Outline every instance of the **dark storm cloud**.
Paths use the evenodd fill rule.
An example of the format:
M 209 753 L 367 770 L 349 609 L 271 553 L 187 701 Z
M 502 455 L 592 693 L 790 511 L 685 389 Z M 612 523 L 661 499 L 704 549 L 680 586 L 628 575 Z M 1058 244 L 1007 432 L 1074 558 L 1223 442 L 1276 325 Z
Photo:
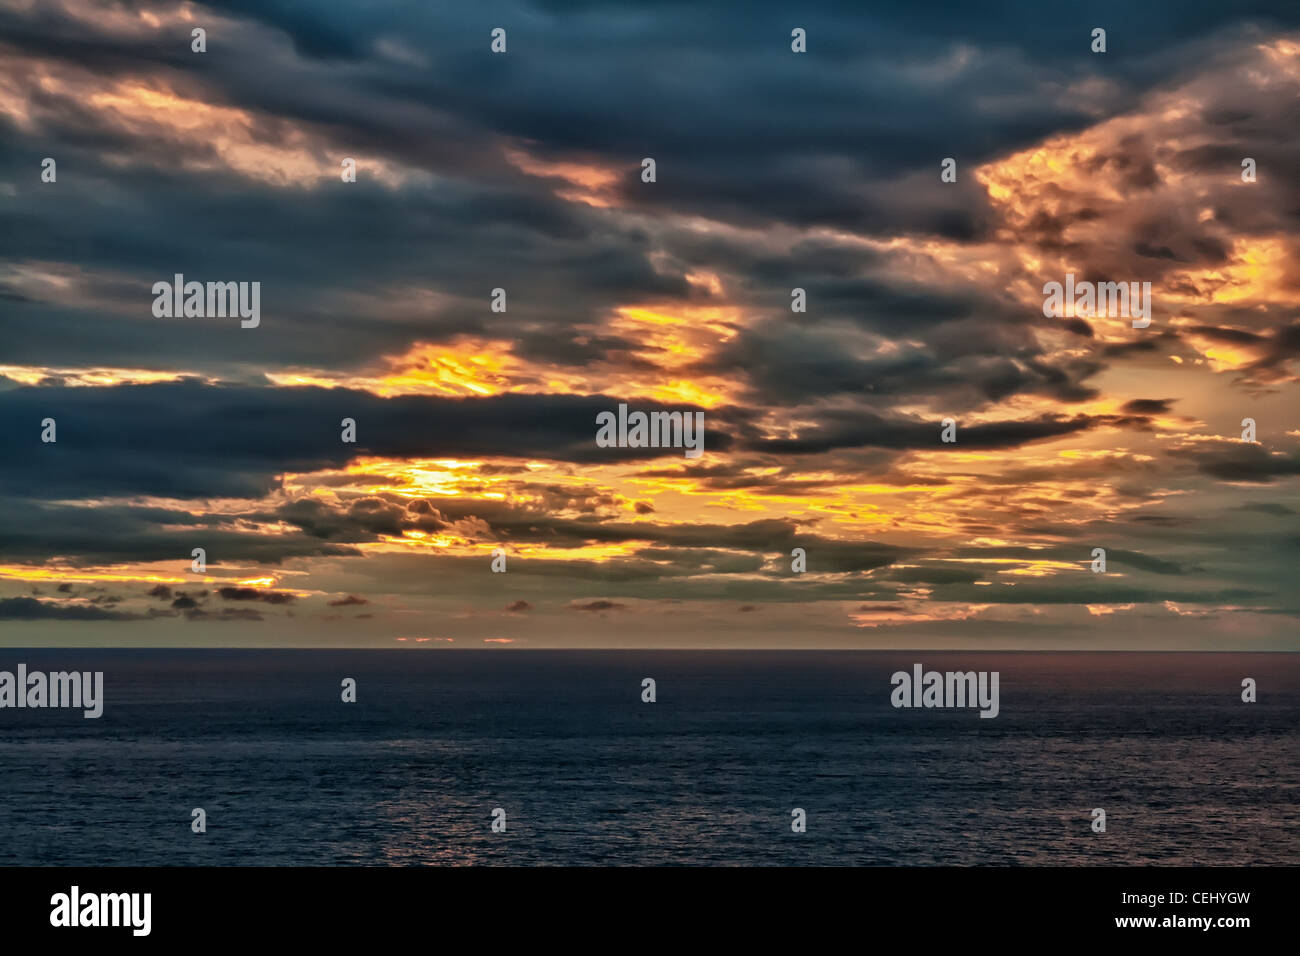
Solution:
M 216 387 L 184 383 L 99 388 L 20 387 L 0 394 L 0 455 L 15 465 L 0 472 L 0 491 L 14 495 L 38 493 L 48 498 L 140 494 L 179 498 L 260 497 L 276 487 L 278 474 L 340 467 L 356 456 L 413 457 L 454 457 L 495 456 L 587 462 L 647 459 L 682 454 L 675 449 L 599 448 L 595 442 L 597 413 L 617 408 L 618 399 L 600 396 L 507 395 L 472 399 L 412 396 L 387 399 L 349 389 Z M 732 442 L 726 433 L 710 428 L 706 439 L 710 450 L 725 450 Z M 41 421 L 49 416 L 57 421 L 57 443 L 41 443 Z M 357 443 L 341 442 L 341 419 L 356 419 Z M 385 513 L 380 509 L 367 516 L 376 528 L 384 527 Z M 673 410 L 652 402 L 636 402 L 640 411 Z
M 1178 399 L 1135 399 L 1127 402 L 1121 407 L 1124 412 L 1141 415 L 1167 414 L 1171 412 L 1173 403 Z
M 851 322 L 894 339 L 903 334 L 916 344 L 886 353 L 866 352 L 866 342 L 852 350 L 852 329 L 820 319 L 816 328 L 800 328 L 783 319 L 748 327 L 695 368 L 702 373 L 743 374 L 748 384 L 747 399 L 756 403 L 798 403 L 821 395 L 848 394 L 868 404 L 889 405 L 909 396 L 943 404 L 950 412 L 970 411 L 1017 394 L 1037 394 L 1065 402 L 1082 402 L 1097 395 L 1087 380 L 1105 368 L 1102 363 L 1082 356 L 1048 360 L 1019 327 L 1034 318 L 1025 311 L 980 304 L 982 296 L 968 294 L 947 296 L 925 293 L 943 324 L 930 326 L 926 306 L 859 302 Z
M 280 506 L 273 512 L 259 512 L 250 516 L 260 520 L 280 520 L 296 526 L 311 537 L 339 541 L 371 541 L 382 535 L 399 536 L 408 531 L 434 532 L 446 527 L 447 523 L 423 500 L 404 500 L 388 495 L 363 497 L 348 500 L 341 511 L 316 498 L 295 499 Z
M 111 387 L 25 387 L 8 390 L 0 407 L 0 452 L 13 465 L 0 473 L 0 491 L 16 496 L 64 499 L 84 496 L 156 495 L 175 498 L 260 497 L 276 488 L 279 474 L 337 468 L 358 456 L 454 458 L 484 456 L 583 462 L 614 462 L 677 456 L 672 449 L 599 448 L 595 443 L 595 415 L 616 407 L 618 399 L 602 396 L 507 395 L 471 399 L 413 396 L 386 399 L 348 389 L 217 387 L 182 383 Z M 937 442 L 937 423 L 889 418 L 867 412 L 825 411 L 819 428 L 797 439 L 767 439 L 757 436 L 744 409 L 715 409 L 707 414 L 709 450 L 724 451 L 736 443 L 729 432 L 740 428 L 750 449 L 771 454 L 806 454 L 847 447 L 930 448 Z M 1128 419 L 1044 418 L 1018 422 L 993 422 L 962 428 L 959 441 L 966 447 L 1009 447 L 1082 430 L 1100 423 L 1134 423 Z M 419 521 L 392 501 L 353 501 L 347 524 L 375 534 L 398 533 L 404 527 L 438 531 L 436 520 Z M 312 500 L 287 505 L 280 515 L 316 537 L 331 538 L 330 522 L 342 520 Z M 91 519 L 105 531 L 122 520 L 184 523 L 178 512 L 106 509 Z M 0 542 L 22 546 L 24 515 L 9 515 L 17 528 L 0 523 Z M 58 442 L 40 442 L 41 421 L 47 417 L 56 419 Z M 357 443 L 342 443 L 340 423 L 346 417 L 357 421 Z M 59 532 L 82 538 L 88 532 L 71 527 Z M 666 407 L 639 401 L 635 407 L 649 411 Z M 210 516 L 197 520 L 215 525 L 220 520 Z
M 7 343 L 6 360 L 18 364 L 73 366 L 92 363 L 118 367 L 218 369 L 228 378 L 249 367 L 353 368 L 380 356 L 403 353 L 414 339 L 445 343 L 460 335 L 520 336 L 522 357 L 580 365 L 603 353 L 636 344 L 608 336 L 580 345 L 571 324 L 605 315 L 622 301 L 688 294 L 682 276 L 660 274 L 649 264 L 650 238 L 624 228 L 584 223 L 589 213 L 546 195 L 477 193 L 470 187 L 446 186 L 436 197 L 419 190 L 397 193 L 358 183 L 355 194 L 323 189 L 309 197 L 250 184 L 208 181 L 196 192 L 192 179 L 153 175 L 130 220 L 130 241 L 124 241 L 122 210 L 102 206 L 92 195 L 103 187 L 60 181 L 58 194 L 39 197 L 24 192 L 0 236 L 0 260 L 63 262 L 77 249 L 78 269 L 72 279 L 86 286 L 79 299 L 67 300 L 60 292 L 33 293 L 8 308 L 15 331 Z M 224 319 L 159 319 L 152 316 L 152 284 L 178 273 L 202 281 L 261 281 L 261 326 L 252 331 Z M 510 292 L 509 314 L 493 315 L 488 308 L 490 290 L 500 285 Z M 52 218 L 75 223 L 78 237 L 49 233 L 43 225 Z M 437 303 L 415 297 L 419 289 L 437 289 Z M 248 242 L 249 222 L 257 222 L 258 242 Z
M 845 413 L 836 411 L 823 413 L 823 425 L 797 438 L 760 440 L 747 443 L 746 448 L 773 453 L 808 454 L 843 448 L 874 446 L 897 449 L 916 448 L 1008 448 L 1083 431 L 1106 420 L 1100 417 L 1078 416 L 1069 419 L 1047 416 L 1021 422 L 997 422 L 961 427 L 959 422 L 957 442 L 946 446 L 940 441 L 941 423 L 912 420 L 890 420 L 867 412 Z
M 103 276 L 92 278 L 92 300 L 117 302 L 116 320 L 9 289 L 23 333 L 10 339 L 11 362 L 204 367 L 281 363 L 336 368 L 401 349 L 419 320 L 432 340 L 490 329 L 519 331 L 522 355 L 577 365 L 614 345 L 578 341 L 564 326 L 636 297 L 692 294 L 680 274 L 663 273 L 649 263 L 657 245 L 647 233 L 549 195 L 551 185 L 510 166 L 500 144 L 521 143 L 541 158 L 585 160 L 624 171 L 623 198 L 658 216 L 673 210 L 738 222 L 820 224 L 890 235 L 913 232 L 971 239 L 987 229 L 985 200 L 966 174 L 953 186 L 927 174 L 898 189 L 898 180 L 955 153 L 964 167 L 1094 119 L 1066 90 L 1093 75 L 1115 83 L 1109 109 L 1129 107 L 1142 90 L 1178 71 L 1211 32 L 1252 17 L 1284 25 L 1299 15 L 1281 2 L 1143 11 L 1119 3 L 1105 11 L 1113 43 L 1125 56 L 1095 57 L 1086 50 L 1090 22 L 1071 23 L 1031 4 L 991 17 L 954 4 L 943 10 L 872 10 L 831 2 L 800 11 L 812 52 L 789 52 L 790 10 L 776 2 L 747 7 L 742 17 L 728 4 L 609 9 L 573 4 L 502 4 L 492 16 L 392 2 L 358 8 L 239 2 L 212 6 L 232 20 L 212 29 L 208 55 L 190 54 L 187 30 L 102 32 L 50 9 L 0 12 L 0 31 L 27 55 L 94 72 L 101 81 L 152 74 L 184 95 L 251 111 L 254 129 L 272 144 L 284 138 L 279 125 L 442 177 L 436 186 L 389 190 L 368 182 L 325 185 L 306 198 L 298 188 L 274 189 L 215 167 L 196 175 L 180 162 L 215 158 L 210 144 L 124 135 L 75 98 L 58 101 L 70 113 L 34 141 L 21 127 L 0 138 L 5 163 L 57 154 L 64 170 L 57 189 L 23 186 L 7 205 L 0 258 L 74 262 L 130 278 L 122 289 Z M 253 277 L 264 283 L 267 320 L 256 336 L 232 334 L 218 323 L 190 323 L 162 333 L 148 314 L 147 283 L 177 271 L 206 278 Z M 872 306 L 884 321 L 942 321 L 970 307 L 842 274 L 816 291 L 832 307 Z M 359 275 L 370 288 L 419 282 L 468 300 L 443 305 L 435 318 L 398 302 L 380 323 L 331 306 L 330 289 L 356 289 Z M 519 291 L 508 325 L 479 306 L 504 272 Z M 511 30 L 511 53 L 490 55 L 487 32 L 499 20 Z M 642 155 L 656 154 L 664 172 L 649 190 L 636 177 Z M 1108 160 L 1121 170 L 1145 169 L 1133 148 Z M 105 151 L 137 164 L 130 183 Z
M 0 598 L 0 620 L 36 621 L 41 620 L 108 621 L 140 620 L 142 615 L 113 611 L 91 606 L 62 602 L 38 600 L 30 597 Z
M 229 586 L 218 588 L 216 593 L 224 600 L 233 601 L 254 601 L 277 605 L 292 603 L 297 599 L 295 594 L 288 592 L 272 591 L 254 588 Z
M 891 569 L 886 576 L 888 580 L 911 584 L 937 584 L 970 583 L 988 578 L 988 571 L 959 566 L 925 565 L 926 566 Z
M 366 17 L 345 6 L 287 3 L 264 3 L 259 0 L 218 0 L 208 5 L 213 9 L 246 17 L 256 17 L 290 37 L 299 55 L 325 60 L 355 60 L 365 57 L 373 40 L 373 31 L 394 26 L 395 13 L 401 8 L 392 4 L 369 4 Z
M 501 4 L 489 18 L 473 11 L 392 4 L 306 13 L 297 3 L 237 3 L 226 8 L 286 32 L 299 52 L 336 68 L 338 58 L 367 63 L 352 81 L 385 102 L 433 102 L 472 131 L 483 125 L 562 156 L 574 152 L 639 159 L 652 144 L 673 175 L 662 178 L 657 201 L 710 209 L 732 216 L 762 215 L 870 228 L 874 204 L 837 189 L 832 175 L 808 184 L 807 157 L 837 158 L 886 174 L 952 153 L 957 142 L 971 159 L 1029 141 L 1065 124 L 1089 119 L 1063 92 L 1089 76 L 1104 76 L 1117 86 L 1110 105 L 1130 103 L 1135 91 L 1179 69 L 1189 56 L 1187 42 L 1251 17 L 1294 24 L 1297 12 L 1285 3 L 1166 5 L 1107 4 L 1074 21 L 1032 2 L 999 7 L 997 17 L 968 4 L 876 9 L 834 2 L 801 9 L 796 19 L 809 30 L 810 54 L 793 56 L 789 51 L 790 11 L 783 3 L 748 4 L 742 17 L 727 3 L 605 7 L 582 3 Z M 303 118 L 314 114 L 288 101 L 274 83 L 255 88 L 245 83 L 241 94 Z M 427 66 L 395 69 L 378 55 L 384 38 L 400 38 Z M 1119 56 L 1090 56 L 1087 32 L 1104 18 Z M 488 29 L 498 23 L 510 30 L 510 53 L 496 58 L 487 53 Z M 670 75 L 660 68 L 670 54 L 676 59 Z M 639 197 L 629 176 L 628 197 Z
M 622 604 L 604 599 L 600 599 L 584 603 L 575 603 L 569 606 L 574 610 L 585 611 L 601 611 L 621 609 L 626 606 Z
M 1270 483 L 1278 479 L 1300 475 L 1300 454 L 1293 452 L 1273 452 L 1257 444 L 1243 442 L 1238 445 L 1227 445 L 1207 449 L 1193 449 L 1171 453 L 1179 456 L 1192 458 L 1199 471 L 1222 481 L 1261 484 Z
M 9 491 L 0 503 L 0 559 L 41 564 L 60 556 L 79 566 L 135 560 L 143 561 L 174 560 L 188 568 L 192 548 L 202 546 L 209 552 L 208 562 L 217 564 L 243 560 L 276 563 L 291 557 L 359 554 L 353 547 L 326 543 L 312 536 L 251 532 L 233 517 L 167 509 L 104 504 L 78 505 L 36 500 L 31 496 L 42 493 L 40 472 L 28 476 L 27 489 Z M 76 490 L 71 483 L 55 483 L 49 490 L 54 497 L 97 496 L 89 485 Z M 9 488 L 16 489 L 25 482 L 16 469 L 8 469 Z M 117 483 L 116 489 L 123 494 L 147 493 L 125 491 L 126 486 Z M 220 476 L 213 479 L 219 487 L 225 484 Z M 161 590 L 154 596 L 167 598 Z

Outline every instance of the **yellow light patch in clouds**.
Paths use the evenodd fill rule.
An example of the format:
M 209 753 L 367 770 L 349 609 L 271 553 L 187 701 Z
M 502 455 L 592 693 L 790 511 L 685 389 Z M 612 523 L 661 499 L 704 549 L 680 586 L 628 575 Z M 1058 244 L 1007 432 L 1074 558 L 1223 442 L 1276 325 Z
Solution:
M 460 337 L 445 343 L 416 342 L 402 354 L 385 356 L 373 368 L 347 374 L 307 368 L 285 369 L 264 373 L 275 385 L 355 388 L 385 397 L 404 395 L 443 395 L 461 397 L 486 397 L 503 394 L 608 394 L 629 402 L 638 399 L 667 404 L 687 404 L 709 409 L 725 403 L 740 389 L 739 380 L 722 376 L 700 377 L 693 366 L 738 332 L 741 310 L 731 307 L 642 308 L 620 307 L 608 323 L 608 332 L 642 343 L 632 352 L 638 361 L 630 368 L 625 356 L 613 355 L 578 369 L 527 361 L 514 352 L 514 341 L 482 337 Z
M 119 571 L 108 571 L 80 568 L 32 567 L 17 565 L 0 566 L 0 578 L 5 578 L 32 581 L 87 582 L 128 582 L 172 584 L 198 583 L 209 579 L 185 577 L 151 572 L 134 573 Z
M 1167 294 L 1170 301 L 1198 304 L 1237 304 L 1245 302 L 1260 303 L 1272 302 L 1291 306 L 1300 305 L 1300 288 L 1287 276 L 1300 258 L 1300 249 L 1286 239 L 1275 237 L 1242 237 L 1233 241 L 1227 264 L 1219 267 L 1180 271 L 1171 276 L 1171 289 Z
M 145 384 L 179 381 L 187 375 L 182 372 L 169 372 L 141 369 L 113 368 L 46 368 L 0 365 L 0 375 L 25 385 L 36 385 L 46 380 L 57 379 L 63 387 L 93 387 Z
M 511 370 L 518 366 L 507 353 L 484 342 L 475 342 L 458 349 L 429 345 L 418 346 L 399 360 L 400 368 L 383 376 L 371 387 L 379 395 L 409 394 L 494 395 L 510 390 L 512 382 Z

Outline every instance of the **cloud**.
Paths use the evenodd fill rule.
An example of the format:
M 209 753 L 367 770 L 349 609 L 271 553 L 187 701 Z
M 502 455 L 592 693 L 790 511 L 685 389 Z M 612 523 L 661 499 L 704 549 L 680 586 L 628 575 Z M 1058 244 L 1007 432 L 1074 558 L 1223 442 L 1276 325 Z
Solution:
M 1193 458 L 1199 471 L 1222 481 L 1262 484 L 1268 484 L 1280 478 L 1300 475 L 1300 453 L 1293 452 L 1271 451 L 1257 444 L 1241 442 L 1236 444 L 1225 444 L 1207 449 L 1197 448 L 1178 450 L 1172 454 Z
M 491 57 L 478 13 L 405 2 L 354 8 L 243 0 L 202 12 L 214 49 L 200 58 L 188 52 L 188 13 L 165 5 L 90 8 L 76 0 L 0 6 L 0 185 L 9 229 L 0 230 L 0 290 L 7 330 L 0 383 L 0 583 L 11 620 L 43 620 L 42 635 L 81 640 L 77 614 L 138 614 L 141 636 L 262 618 L 278 605 L 277 639 L 381 641 L 435 619 L 467 640 L 496 642 L 502 599 L 533 645 L 612 639 L 568 613 L 651 607 L 696 623 L 666 633 L 655 615 L 619 615 L 618 641 L 731 640 L 717 622 L 744 623 L 745 641 L 857 641 L 861 625 L 903 639 L 960 636 L 1164 635 L 1142 606 L 1203 608 L 1175 623 L 1224 640 L 1285 640 L 1286 499 L 1300 459 L 1285 433 L 1300 354 L 1296 182 L 1297 9 L 1293 4 L 1131 5 L 1106 14 L 1127 55 L 1097 57 L 1050 6 L 1019 9 L 1014 22 L 962 4 L 860 11 L 835 2 L 802 9 L 811 53 L 790 55 L 786 7 L 758 0 L 743 19 L 715 0 L 650 8 L 506 0 L 511 55 Z M 643 410 L 703 410 L 707 456 L 595 447 L 594 416 L 626 401 Z M 151 284 L 180 272 L 190 279 L 260 281 L 264 320 L 255 331 L 224 319 L 154 319 Z M 1069 271 L 1081 278 L 1151 281 L 1156 309 L 1147 331 L 1112 317 L 1044 319 L 1041 286 Z M 218 590 L 176 590 L 195 546 L 205 548 Z M 503 598 L 484 556 L 497 545 L 510 549 L 512 594 Z M 35 597 L 63 577 L 114 582 L 111 594 L 60 584 L 58 602 Z M 1246 414 L 1259 420 L 1261 445 L 1222 441 Z M 1083 567 L 1093 546 L 1105 546 L 1116 574 L 1102 579 Z M 32 157 L 58 157 L 58 184 L 39 183 Z M 1134 603 L 1099 630 L 1087 609 Z M 660 180 L 640 182 L 640 158 L 655 156 Z M 1259 160 L 1259 182 L 1240 181 L 1243 156 Z M 938 162 L 956 155 L 958 181 L 940 181 Z M 358 159 L 358 182 L 340 181 L 341 157 Z M 789 572 L 792 548 L 807 549 L 808 573 Z M 944 417 L 958 420 L 958 442 L 939 441 Z M 42 419 L 57 419 L 58 442 L 41 442 Z M 507 288 L 507 312 L 488 307 L 495 287 Z M 807 312 L 791 312 L 793 288 L 806 291 Z M 357 442 L 341 441 L 342 419 L 356 421 Z M 334 613 L 374 601 L 372 614 Z
M 602 611 L 620 609 L 626 606 L 624 604 L 602 599 L 581 603 L 575 603 L 570 605 L 571 609 L 583 611 Z
M 73 604 L 39 600 L 28 597 L 17 597 L 13 598 L 0 598 L 0 620 L 38 621 L 43 620 L 88 621 L 123 621 L 140 619 L 141 615 L 115 611 L 79 604 Z
M 87 494 L 158 495 L 173 498 L 260 497 L 272 491 L 284 471 L 304 472 L 341 467 L 357 456 L 416 457 L 471 457 L 483 455 L 591 462 L 665 457 L 669 449 L 600 448 L 595 444 L 596 413 L 617 407 L 617 400 L 601 396 L 505 395 L 475 400 L 409 395 L 390 399 L 347 389 L 215 387 L 190 382 L 96 388 L 23 387 L 7 391 L 0 413 L 0 450 L 19 466 L 0 475 L 0 490 L 17 495 L 39 491 L 53 499 Z M 47 416 L 58 421 L 58 443 L 40 444 L 38 423 Z M 350 417 L 359 423 L 356 444 L 341 442 L 339 421 Z M 727 434 L 709 431 L 710 447 L 722 452 L 731 444 Z M 637 406 L 647 411 L 672 409 L 649 403 Z M 38 454 L 26 454 L 35 441 Z
M 1125 403 L 1122 407 L 1123 412 L 1139 415 L 1152 415 L 1169 414 L 1172 410 L 1172 405 L 1178 399 L 1134 399 Z
M 228 586 L 218 588 L 216 593 L 224 600 L 237 601 L 257 601 L 276 605 L 292 603 L 296 600 L 296 595 L 290 592 L 272 591 L 246 587 L 232 587 Z
M 223 622 L 259 622 L 264 620 L 264 616 L 257 610 L 244 608 L 223 608 L 218 612 L 213 612 L 201 609 L 186 610 L 185 615 L 186 619 L 190 621 Z

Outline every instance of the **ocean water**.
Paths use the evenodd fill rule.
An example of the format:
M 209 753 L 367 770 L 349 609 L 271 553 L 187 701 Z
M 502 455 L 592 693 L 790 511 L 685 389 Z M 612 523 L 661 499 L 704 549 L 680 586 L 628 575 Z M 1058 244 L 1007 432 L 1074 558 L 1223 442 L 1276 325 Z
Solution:
M 0 710 L 0 864 L 81 865 L 601 865 L 1295 864 L 1300 848 L 1300 656 L 1278 654 L 1162 654 L 839 652 L 30 650 L 3 649 L 0 670 L 103 670 L 106 708 L 98 721 L 69 710 Z M 1001 714 L 990 721 L 973 710 L 894 709 L 889 676 L 919 661 L 932 670 L 999 670 Z M 1242 677 L 1258 680 L 1259 702 L 1240 701 Z M 358 702 L 341 703 L 340 681 L 357 679 Z M 791 808 L 807 810 L 807 833 L 791 833 Z M 657 703 L 641 702 L 643 677 L 657 680 Z M 207 833 L 190 832 L 194 807 L 207 811 Z M 1091 832 L 1093 807 L 1106 809 L 1107 832 Z M 492 810 L 506 809 L 507 832 L 491 833 Z

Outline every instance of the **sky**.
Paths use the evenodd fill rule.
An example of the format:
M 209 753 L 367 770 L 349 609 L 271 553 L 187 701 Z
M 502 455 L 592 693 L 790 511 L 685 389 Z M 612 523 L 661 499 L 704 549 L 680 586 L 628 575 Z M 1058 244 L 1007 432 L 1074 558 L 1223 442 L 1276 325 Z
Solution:
M 1007 4 L 431 2 L 252 0 L 218 4 L 0 0 L 0 645 L 686 648 L 1298 649 L 1300 255 L 1300 7 L 1291 2 Z M 155 316 L 153 285 L 179 274 L 187 280 L 260 283 L 260 319 Z M 704 414 L 704 450 L 600 446 L 595 419 L 618 408 Z M 1045 283 L 1150 282 L 1150 326 L 1118 314 L 1045 315 Z

